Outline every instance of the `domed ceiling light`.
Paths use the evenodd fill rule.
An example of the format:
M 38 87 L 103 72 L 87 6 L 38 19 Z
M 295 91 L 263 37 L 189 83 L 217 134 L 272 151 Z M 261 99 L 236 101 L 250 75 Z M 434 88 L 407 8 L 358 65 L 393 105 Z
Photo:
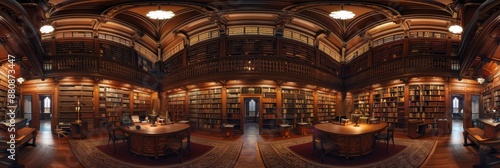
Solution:
M 448 28 L 449 31 L 455 34 L 461 34 L 463 32 L 463 28 L 459 25 L 460 20 L 458 18 L 458 12 L 453 12 L 453 16 L 452 16 L 454 20 L 450 22 L 453 24 Z
M 459 25 L 458 24 L 455 24 L 451 25 L 448 29 L 449 31 L 455 34 L 461 34 L 463 32 L 463 28 Z
M 176 15 L 171 11 L 169 11 L 161 10 L 160 5 L 158 7 L 158 10 L 151 11 L 145 16 L 147 16 L 152 19 L 162 20 L 169 19 L 170 19 Z
M 479 84 L 483 84 L 485 80 L 484 78 L 480 77 L 478 79 L 477 77 L 477 81 Z
M 346 10 L 343 9 L 343 5 L 341 5 L 341 10 L 337 11 L 331 12 L 329 16 L 335 19 L 339 19 L 344 20 L 352 19 L 355 15 L 353 12 Z
M 40 28 L 40 32 L 45 34 L 50 33 L 52 33 L 54 31 L 54 27 L 52 25 L 46 24 L 44 25 Z

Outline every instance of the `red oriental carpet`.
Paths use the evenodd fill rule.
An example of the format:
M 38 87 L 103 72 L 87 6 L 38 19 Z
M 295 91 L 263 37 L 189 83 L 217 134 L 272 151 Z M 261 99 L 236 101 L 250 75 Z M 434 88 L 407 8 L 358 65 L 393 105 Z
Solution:
M 158 158 L 152 157 L 137 156 L 128 150 L 127 147 L 126 142 L 117 141 L 116 148 L 116 154 L 114 154 L 112 142 L 108 148 L 107 143 L 108 139 L 90 140 L 69 140 L 70 146 L 74 154 L 83 167 L 89 168 L 93 167 L 97 168 L 118 167 L 130 168 L 135 167 L 208 167 L 234 167 L 241 151 L 244 142 L 228 141 L 224 141 L 199 138 L 195 136 L 191 136 L 191 156 L 185 155 L 182 159 L 182 163 L 178 162 L 177 154 L 168 154 L 167 157 L 163 156 Z
M 386 155 L 386 145 L 384 140 L 377 143 L 374 151 L 364 156 L 348 158 L 329 155 L 326 156 L 324 163 L 321 163 L 320 155 L 317 152 L 313 157 L 312 150 L 312 139 L 311 135 L 306 137 L 272 142 L 259 142 L 259 148 L 261 152 L 262 159 L 266 167 L 420 167 L 433 152 L 437 143 L 433 140 L 411 140 L 395 139 L 395 144 L 393 148 L 391 142 L 389 145 L 389 153 Z

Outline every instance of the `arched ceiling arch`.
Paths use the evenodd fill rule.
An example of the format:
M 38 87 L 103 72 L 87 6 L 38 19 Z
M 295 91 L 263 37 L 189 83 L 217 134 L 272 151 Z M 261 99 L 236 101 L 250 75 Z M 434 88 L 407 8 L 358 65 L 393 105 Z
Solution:
M 455 20 L 471 13 L 459 13 L 458 10 L 465 8 L 471 3 L 485 4 L 496 0 L 436 0 L 416 1 L 404 0 L 398 1 L 390 0 L 328 1 L 284 0 L 270 1 L 266 0 L 244 1 L 216 1 L 196 0 L 174 1 L 112 0 L 18 0 L 23 6 L 18 5 L 16 10 L 20 11 L 19 15 L 27 16 L 35 14 L 24 23 L 17 21 L 8 24 L 26 24 L 32 27 L 32 31 L 36 32 L 45 18 L 53 22 L 57 31 L 63 32 L 70 31 L 91 31 L 95 33 L 111 33 L 130 38 L 136 42 L 141 44 L 157 54 L 163 55 L 157 51 L 165 52 L 172 41 L 178 42 L 180 38 L 187 39 L 191 36 L 204 31 L 218 29 L 222 34 L 228 26 L 249 25 L 258 25 L 273 26 L 279 29 L 287 28 L 306 31 L 309 35 L 326 40 L 336 48 L 351 51 L 361 43 L 388 35 L 402 33 L 406 35 L 412 31 L 429 31 L 446 32 L 448 26 Z M 163 10 L 171 10 L 177 15 L 173 18 L 165 21 L 151 20 L 145 16 L 148 11 L 158 9 L 159 4 Z M 343 21 L 333 19 L 329 16 L 330 12 L 339 10 L 341 5 L 344 9 L 351 10 L 356 14 L 354 19 Z M 460 59 L 465 60 L 464 66 L 475 66 L 474 60 L 465 59 L 469 54 L 463 53 Z M 0 5 L 12 8 L 15 1 L 10 0 Z M 462 70 L 461 76 L 472 76 L 463 71 L 469 70 Z M 20 12 L 26 9 L 31 10 L 27 12 Z M 163 50 L 156 50 L 159 46 Z M 493 47 L 493 51 L 499 50 Z M 494 54 L 492 58 L 498 57 Z M 484 11 L 493 11 L 489 9 Z

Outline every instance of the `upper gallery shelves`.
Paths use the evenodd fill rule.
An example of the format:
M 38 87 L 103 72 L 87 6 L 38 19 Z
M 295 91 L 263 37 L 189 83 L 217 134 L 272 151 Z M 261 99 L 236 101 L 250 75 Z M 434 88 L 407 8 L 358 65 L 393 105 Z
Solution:
M 457 23 L 462 25 L 453 0 L 400 1 L 386 0 L 332 1 L 312 1 L 302 0 L 280 1 L 215 1 L 197 0 L 179 1 L 109 0 L 92 1 L 84 0 L 46 0 L 39 3 L 41 13 L 40 22 L 33 25 L 51 24 L 55 28 L 53 36 L 59 32 L 72 32 L 77 31 L 92 32 L 95 37 L 101 34 L 113 34 L 117 36 L 127 38 L 134 43 L 139 43 L 160 57 L 176 47 L 180 40 L 189 45 L 190 37 L 206 31 L 218 30 L 221 35 L 227 34 L 228 27 L 251 25 L 256 25 L 274 27 L 276 35 L 282 35 L 284 28 L 303 33 L 331 44 L 339 51 L 344 51 L 340 55 L 344 57 L 353 51 L 382 37 L 397 34 L 410 35 L 410 31 L 427 31 L 447 33 L 450 26 Z M 152 19 L 147 16 L 148 12 L 159 9 L 172 12 L 175 16 L 169 19 L 162 20 Z M 355 17 L 345 20 L 332 18 L 329 14 L 342 9 L 352 12 Z M 448 34 L 449 38 L 453 36 L 452 32 Z

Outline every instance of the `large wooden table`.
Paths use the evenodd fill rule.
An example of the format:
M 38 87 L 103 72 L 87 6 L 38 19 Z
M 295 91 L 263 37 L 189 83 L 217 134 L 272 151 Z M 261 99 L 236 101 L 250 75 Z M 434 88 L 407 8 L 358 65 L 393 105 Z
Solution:
M 164 155 L 164 148 L 166 144 L 175 140 L 175 136 L 179 133 L 183 131 L 188 131 L 190 125 L 186 124 L 179 123 L 164 125 L 158 125 L 152 128 L 150 123 L 144 123 L 142 124 L 137 124 L 133 126 L 120 126 L 119 129 L 129 135 L 129 140 L 128 147 L 130 151 L 136 154 L 146 156 L 154 156 L 156 157 Z M 141 125 L 141 129 L 137 130 L 136 128 L 137 125 Z
M 339 149 L 338 154 L 340 156 L 351 157 L 365 155 L 373 151 L 375 146 L 374 141 L 374 135 L 384 130 L 389 124 L 382 122 L 377 124 L 357 124 L 360 126 L 356 127 L 353 125 L 340 125 L 328 123 L 314 125 L 315 128 L 327 134 L 327 136 L 337 144 L 339 145 Z

